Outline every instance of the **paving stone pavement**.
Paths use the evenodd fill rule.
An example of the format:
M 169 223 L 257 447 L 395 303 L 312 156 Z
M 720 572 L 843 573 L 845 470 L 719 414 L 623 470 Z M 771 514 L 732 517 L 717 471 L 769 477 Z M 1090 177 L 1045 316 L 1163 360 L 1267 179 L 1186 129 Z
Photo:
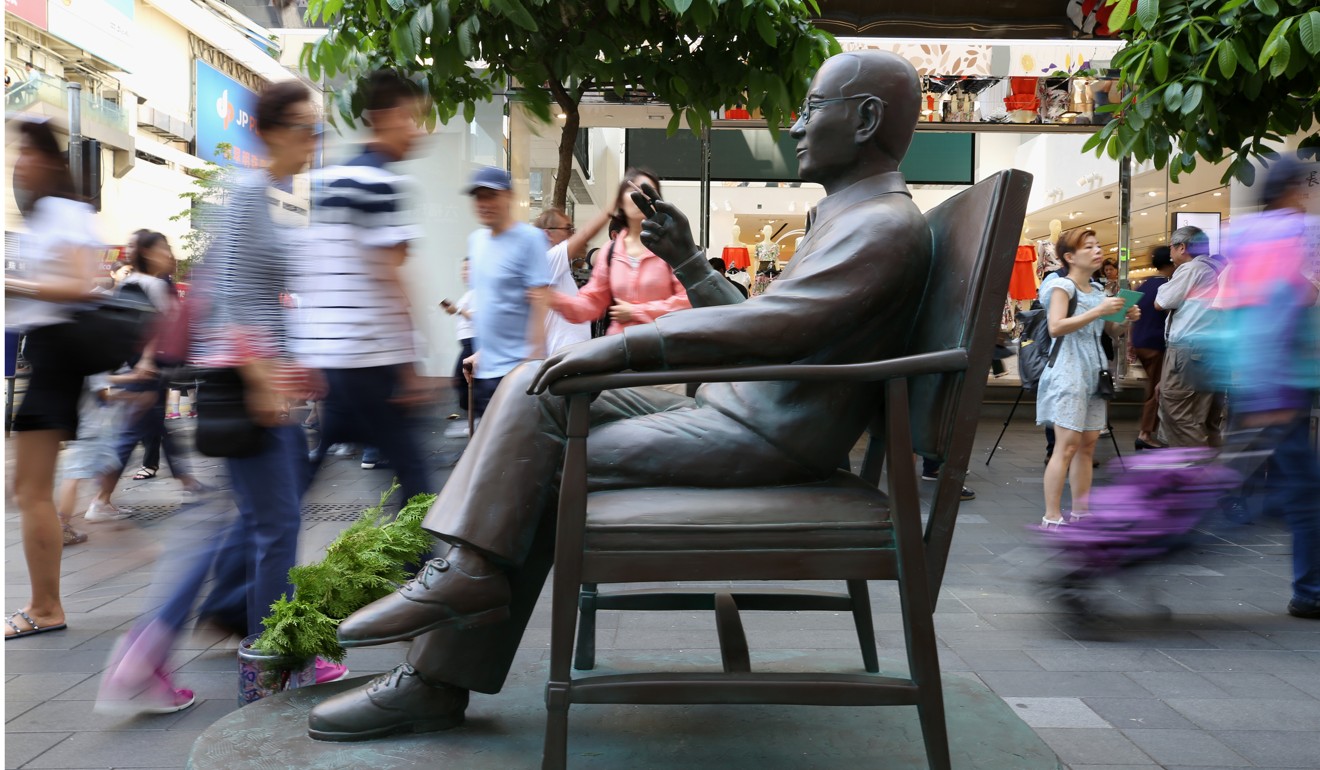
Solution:
M 1289 594 L 1290 536 L 1277 520 L 1264 519 L 1243 527 L 1209 523 L 1191 547 L 1101 591 L 1101 596 L 1124 613 L 1120 624 L 1099 634 L 1078 631 L 1056 602 L 1046 601 L 1038 581 L 1051 575 L 1050 555 L 1028 527 L 1041 513 L 1043 441 L 1027 406 L 1018 413 L 989 468 L 984 459 L 1004 420 L 1005 407 L 985 408 L 967 481 L 978 499 L 964 504 L 936 616 L 943 670 L 982 679 L 1075 770 L 1164 767 L 1180 770 L 1213 767 L 1312 768 L 1320 766 L 1320 625 L 1282 614 Z M 96 687 L 112 644 L 138 617 L 160 605 L 169 591 L 171 569 L 227 515 L 223 501 L 182 508 L 178 485 L 164 473 L 148 483 L 125 479 L 116 500 L 138 510 L 123 524 L 84 525 L 91 542 L 66 549 L 62 568 L 69 630 L 5 643 L 5 768 L 179 768 L 200 731 L 236 707 L 235 640 L 197 632 L 182 637 L 172 659 L 178 684 L 197 691 L 198 704 L 181 713 L 124 720 L 92 713 Z M 372 503 L 391 480 L 387 470 L 362 470 L 356 457 L 328 460 L 308 497 L 299 558 L 310 561 L 363 506 Z M 718 660 L 714 618 L 702 613 L 601 613 L 597 645 L 603 657 L 611 650 L 681 650 Z M 842 649 L 857 643 L 847 615 L 746 613 L 745 621 L 754 659 L 760 650 Z M 902 660 L 902 627 L 896 593 L 890 586 L 875 586 L 873 604 L 882 658 Z M 22 607 L 29 593 L 15 512 L 6 500 L 5 607 Z M 466 440 L 443 438 L 449 404 L 420 420 L 439 485 L 463 449 Z M 403 658 L 402 645 L 350 651 L 347 662 L 355 674 L 386 670 Z M 522 643 L 521 657 L 537 661 L 548 655 L 548 591 Z M 217 461 L 194 457 L 200 479 L 223 484 Z M 1115 419 L 1121 446 L 1130 447 L 1136 431 L 1132 419 Z M 171 429 L 188 432 L 187 420 L 171 422 Z M 1114 450 L 1102 439 L 1101 452 L 1106 460 Z

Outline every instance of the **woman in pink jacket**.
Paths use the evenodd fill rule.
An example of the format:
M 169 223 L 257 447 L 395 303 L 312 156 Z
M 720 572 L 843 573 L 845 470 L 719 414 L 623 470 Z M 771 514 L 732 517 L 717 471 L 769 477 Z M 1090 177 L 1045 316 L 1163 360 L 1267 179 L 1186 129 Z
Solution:
M 611 321 L 606 334 L 620 334 L 626 327 L 650 322 L 670 312 L 691 307 L 685 290 L 667 263 L 644 246 L 640 238 L 643 215 L 629 195 L 635 186 L 647 181 L 660 193 L 660 183 L 653 173 L 639 169 L 628 169 L 617 193 L 617 207 L 611 223 L 611 232 L 618 231 L 612 242 L 598 252 L 591 278 L 575 297 L 553 291 L 549 307 L 573 324 L 598 320 L 608 307 Z

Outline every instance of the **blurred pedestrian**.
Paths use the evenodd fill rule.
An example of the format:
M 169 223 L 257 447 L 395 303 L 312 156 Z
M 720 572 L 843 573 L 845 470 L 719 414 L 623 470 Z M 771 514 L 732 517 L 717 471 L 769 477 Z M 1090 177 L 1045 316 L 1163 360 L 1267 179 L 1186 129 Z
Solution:
M 715 257 L 708 260 L 714 270 L 735 286 L 741 295 L 745 298 L 749 298 L 749 293 L 746 287 L 739 282 L 733 280 L 729 275 L 726 268 L 726 264 L 722 258 Z
M 1093 280 L 1102 286 L 1106 296 L 1116 296 L 1120 287 L 1120 272 L 1116 261 L 1111 258 L 1106 258 L 1103 262 L 1101 268 L 1093 275 Z
M 1297 617 L 1320 620 L 1320 459 L 1311 440 L 1309 414 L 1320 388 L 1320 319 L 1316 309 L 1320 277 L 1315 272 L 1318 258 L 1311 237 L 1320 224 L 1306 214 L 1304 185 L 1307 174 L 1304 166 L 1290 158 L 1279 158 L 1270 164 L 1263 185 L 1263 212 L 1235 219 L 1230 235 L 1228 254 L 1230 274 L 1218 302 L 1228 339 L 1222 348 L 1231 361 L 1223 362 L 1225 370 L 1232 373 L 1230 395 L 1236 427 L 1261 431 L 1263 444 L 1271 449 L 1268 505 L 1286 518 L 1293 535 L 1293 591 L 1286 611 Z
M 629 168 L 617 191 L 612 220 L 612 231 L 617 230 L 611 241 L 596 257 L 591 280 L 572 297 L 556 291 L 551 295 L 550 308 L 572 323 L 591 322 L 608 310 L 611 321 L 606 335 L 621 333 L 627 327 L 651 322 L 667 313 L 691 307 L 686 291 L 667 263 L 649 250 L 641 241 L 643 214 L 629 195 L 644 183 L 650 184 L 659 196 L 662 190 L 655 173 L 642 169 Z
M 394 167 L 408 156 L 423 133 L 418 121 L 424 106 L 420 88 L 391 70 L 372 72 L 362 95 L 369 136 L 365 149 L 347 162 L 319 170 L 313 177 L 311 222 L 298 294 L 303 319 L 291 339 L 303 364 L 323 370 L 329 392 L 319 405 L 320 447 L 346 442 L 366 444 L 361 467 L 372 468 L 387 461 L 397 474 L 404 500 L 433 491 L 412 408 L 431 399 L 430 387 L 417 371 L 419 355 L 403 271 L 413 241 L 422 235 L 406 199 L 411 180 Z
M 122 467 L 119 463 L 116 446 L 125 428 L 125 417 L 135 412 L 135 404 L 149 403 L 153 395 L 125 391 L 122 386 L 134 380 L 134 375 L 130 372 L 119 374 L 100 373 L 86 378 L 86 390 L 82 398 L 76 440 L 66 444 L 61 457 L 60 480 L 56 496 L 56 505 L 62 523 L 64 546 L 86 542 L 88 536 L 73 529 L 72 520 L 80 498 L 82 481 L 94 480 L 97 490 L 106 474 L 117 473 Z
M 257 632 L 271 604 L 282 595 L 294 595 L 287 571 L 295 564 L 300 523 L 300 499 L 309 482 L 306 442 L 299 423 L 289 417 L 290 404 L 317 391 L 314 373 L 301 368 L 293 358 L 288 336 L 289 312 L 280 299 L 292 284 L 291 231 L 274 220 L 268 201 L 271 188 L 303 170 L 315 149 L 319 127 L 310 91 L 296 79 L 268 84 L 256 101 L 256 133 L 266 147 L 269 164 L 265 169 L 240 172 L 233 179 L 213 230 L 213 239 L 193 289 L 194 309 L 190 363 L 207 372 L 202 387 L 219 387 L 223 374 L 238 378 L 250 422 L 261 429 L 256 454 L 225 457 L 239 516 L 224 537 L 210 539 L 206 550 L 190 559 L 187 570 L 170 575 L 175 590 L 161 609 L 141 619 L 116 647 L 98 693 L 97 709 L 166 713 L 186 708 L 194 702 L 193 691 L 175 688 L 167 665 L 170 651 L 208 577 L 214 570 L 216 586 L 201 607 L 201 618 L 244 635 Z M 317 660 L 317 681 L 341 678 L 347 669 Z
M 552 274 L 545 258 L 550 244 L 541 230 L 515 220 L 510 176 L 501 169 L 485 166 L 474 173 L 465 192 L 472 197 L 477 220 L 483 227 L 469 235 L 468 244 L 473 291 L 479 306 L 475 322 L 476 334 L 475 353 L 465 361 L 466 371 L 471 371 L 475 418 L 483 415 L 501 380 L 522 361 L 545 357 L 545 310 Z
M 109 274 L 112 281 L 111 290 L 121 285 L 133 272 L 133 268 L 130 262 L 123 260 L 117 260 L 112 266 Z
M 1099 338 L 1107 326 L 1117 328 L 1101 318 L 1122 310 L 1124 303 L 1120 297 L 1105 297 L 1102 289 L 1089 279 L 1100 265 L 1102 252 L 1094 230 L 1076 229 L 1062 233 L 1055 249 L 1067 270 L 1048 276 L 1039 289 L 1039 299 L 1048 316 L 1049 332 L 1059 353 L 1044 371 L 1037 386 L 1037 423 L 1053 427 L 1056 437 L 1055 448 L 1046 467 L 1044 477 L 1045 512 L 1040 526 L 1063 526 L 1062 494 L 1066 478 L 1071 488 L 1073 516 L 1086 516 L 1092 479 L 1094 449 L 1101 431 L 1106 427 L 1106 401 L 1097 393 L 1101 374 L 1106 365 Z M 1128 310 L 1128 321 L 1139 317 L 1140 311 L 1134 307 Z
M 1176 268 L 1170 280 L 1157 289 L 1155 309 L 1169 312 L 1166 333 L 1166 348 L 1159 397 L 1159 438 L 1163 444 L 1175 447 L 1194 447 L 1217 443 L 1222 429 L 1222 405 L 1216 403 L 1217 394 L 1198 379 L 1198 359 L 1213 354 L 1198 347 L 1198 339 L 1210 331 L 1211 312 L 1218 290 L 1219 275 L 1225 269 L 1222 257 L 1209 253 L 1209 239 L 1203 231 L 1193 225 L 1175 229 L 1170 238 L 1170 256 Z
M 550 247 L 546 254 L 551 273 L 551 287 L 559 296 L 576 297 L 580 288 L 573 277 L 572 260 L 585 254 L 585 245 L 610 223 L 615 205 L 606 207 L 579 231 L 566 213 L 557 208 L 549 208 L 538 217 L 534 225 L 546 233 Z M 546 317 L 546 354 L 553 354 L 562 348 L 591 338 L 591 324 L 587 322 L 571 323 L 559 313 L 549 312 Z
M 114 445 L 119 464 L 103 476 L 98 494 L 86 510 L 85 519 L 90 522 L 118 520 L 127 516 L 128 511 L 113 504 L 112 497 L 134 448 L 140 443 L 143 447 L 142 465 L 132 476 L 133 480 L 142 481 L 155 478 L 159 470 L 162 445 L 173 476 L 178 480 L 186 493 L 199 493 L 205 488 L 192 474 L 183 447 L 165 427 L 168 378 L 160 369 L 154 357 L 157 346 L 153 341 L 146 345 L 139 360 L 132 362 L 132 376 L 124 381 L 125 391 L 144 395 L 142 399 L 131 401 L 129 418 Z M 176 259 L 164 234 L 150 231 L 137 236 L 133 257 L 133 271 L 118 288 L 120 292 L 139 291 L 158 311 L 158 317 L 166 318 L 179 300 L 169 277 L 173 274 Z
M 460 412 L 451 413 L 450 419 L 457 419 L 469 409 L 470 392 L 469 373 L 465 373 L 464 362 L 474 354 L 475 330 L 474 317 L 475 307 L 474 294 L 470 287 L 470 258 L 464 257 L 461 264 L 461 278 L 465 290 L 457 302 L 443 300 L 441 306 L 448 314 L 456 317 L 455 334 L 460 347 L 451 378 L 451 383 L 457 399 Z M 463 424 L 456 424 L 445 431 L 444 436 L 454 438 L 467 436 L 467 426 Z
M 28 227 L 20 246 L 25 266 L 24 275 L 5 277 L 5 329 L 26 333 L 25 354 L 31 368 L 26 394 L 13 418 L 14 445 L 13 496 L 19 512 L 24 554 L 31 586 L 31 599 L 5 621 L 5 640 L 66 628 L 65 614 L 60 595 L 60 563 L 64 537 L 54 501 L 54 480 L 60 443 L 77 435 L 79 401 L 85 383 L 77 364 L 82 351 L 72 348 L 66 330 L 75 306 L 93 297 L 95 259 L 92 250 L 100 244 L 92 225 L 93 210 L 77 199 L 70 169 L 49 122 L 22 120 L 11 123 L 19 138 L 13 176 L 15 199 Z
M 1137 290 L 1142 296 L 1137 304 L 1142 316 L 1132 325 L 1131 338 L 1134 353 L 1146 375 L 1145 396 L 1139 431 L 1135 444 L 1137 450 L 1157 448 L 1164 446 L 1158 441 L 1160 387 L 1166 346 L 1165 329 L 1168 312 L 1156 309 L 1156 296 L 1160 287 L 1167 283 L 1175 269 L 1168 246 L 1159 246 L 1152 251 L 1152 265 L 1158 273 L 1143 281 Z

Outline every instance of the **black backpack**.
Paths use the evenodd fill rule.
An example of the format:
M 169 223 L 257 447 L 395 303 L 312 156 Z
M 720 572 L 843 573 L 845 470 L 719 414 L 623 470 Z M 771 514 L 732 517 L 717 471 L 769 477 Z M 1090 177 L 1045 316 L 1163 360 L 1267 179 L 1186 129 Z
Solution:
M 1049 333 L 1048 324 L 1048 314 L 1037 300 L 1029 310 L 1017 313 L 1016 318 L 1021 327 L 1018 351 L 1018 369 L 1022 387 L 1029 389 L 1035 389 L 1045 369 L 1054 365 L 1060 349 L 1054 342 Z M 1070 299 L 1068 305 L 1068 317 L 1072 316 L 1077 306 L 1077 297 L 1075 293 Z

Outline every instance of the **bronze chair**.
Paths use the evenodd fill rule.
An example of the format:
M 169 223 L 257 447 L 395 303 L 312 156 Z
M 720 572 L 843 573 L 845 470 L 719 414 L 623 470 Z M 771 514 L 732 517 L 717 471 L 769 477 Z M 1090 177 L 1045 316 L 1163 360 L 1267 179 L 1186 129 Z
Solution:
M 936 207 L 927 216 L 933 239 L 934 265 L 907 357 L 852 365 L 743 366 L 664 372 L 637 372 L 569 378 L 552 385 L 551 392 L 569 397 L 568 441 L 561 486 L 553 592 L 551 656 L 543 769 L 565 768 L 569 706 L 574 703 L 692 704 L 917 705 L 930 767 L 950 767 L 933 613 L 948 554 L 1003 301 L 1024 216 L 1031 176 L 1013 169 L 999 173 Z M 747 489 L 649 488 L 588 493 L 585 470 L 590 394 L 609 389 L 677 381 L 846 380 L 877 383 L 884 393 L 884 413 L 878 417 L 859 476 L 842 471 L 816 484 Z M 841 580 L 864 589 L 866 580 L 898 581 L 910 673 L 907 678 L 857 673 L 752 673 L 738 610 L 760 605 L 740 594 L 715 593 L 713 600 L 724 666 L 724 672 L 654 672 L 573 677 L 571 670 L 579 591 L 584 584 L 678 581 Z M 923 534 L 913 451 L 944 462 Z M 887 458 L 888 495 L 876 488 Z

